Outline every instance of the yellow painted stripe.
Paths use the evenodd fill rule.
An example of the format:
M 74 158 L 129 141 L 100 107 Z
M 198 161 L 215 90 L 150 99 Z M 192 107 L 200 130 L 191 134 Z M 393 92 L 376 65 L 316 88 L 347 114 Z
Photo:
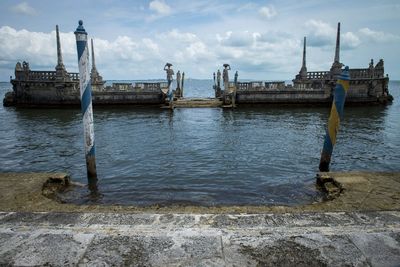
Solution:
M 334 146 L 336 142 L 336 136 L 338 131 L 340 120 L 335 104 L 333 104 L 332 107 L 330 116 L 328 122 L 328 130 L 331 141 L 331 142 Z
M 337 84 L 338 84 L 342 85 L 343 89 L 347 92 L 347 91 L 349 88 L 349 81 L 344 80 L 340 80 L 340 78 L 337 82 Z

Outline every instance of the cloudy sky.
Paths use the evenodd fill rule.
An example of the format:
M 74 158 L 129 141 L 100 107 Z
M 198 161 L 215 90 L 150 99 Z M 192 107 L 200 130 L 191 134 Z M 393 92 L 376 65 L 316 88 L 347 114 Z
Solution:
M 229 63 L 233 70 L 239 70 L 239 78 L 270 80 L 291 80 L 300 69 L 302 58 L 302 38 L 307 35 L 307 70 L 328 70 L 333 62 L 337 22 L 341 21 L 341 62 L 353 68 L 367 67 L 371 57 L 377 62 L 382 57 L 385 61 L 385 71 L 393 79 L 400 79 L 400 1 L 395 0 L 329 1 L 311 0 L 307 1 L 289 0 L 264 1 L 158 0 L 149 1 L 141 0 L 78 0 L 61 1 L 47 0 L 1 0 L 0 6 L 0 81 L 8 80 L 17 61 L 27 60 L 33 70 L 54 70 L 57 61 L 56 52 L 55 25 L 60 27 L 64 62 L 69 72 L 77 72 L 77 58 L 74 32 L 81 18 L 84 22 L 84 27 L 95 43 L 96 66 L 104 79 L 144 79 L 164 77 L 163 65 L 167 62 L 173 63 L 175 70 L 185 71 L 186 77 L 199 78 L 211 78 L 213 72 L 225 63 Z

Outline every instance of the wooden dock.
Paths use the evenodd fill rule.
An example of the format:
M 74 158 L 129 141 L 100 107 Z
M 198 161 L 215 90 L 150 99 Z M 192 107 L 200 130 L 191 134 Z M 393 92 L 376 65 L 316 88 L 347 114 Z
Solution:
M 181 98 L 173 101 L 174 108 L 193 108 L 218 107 L 222 107 L 223 103 L 222 100 L 214 98 Z

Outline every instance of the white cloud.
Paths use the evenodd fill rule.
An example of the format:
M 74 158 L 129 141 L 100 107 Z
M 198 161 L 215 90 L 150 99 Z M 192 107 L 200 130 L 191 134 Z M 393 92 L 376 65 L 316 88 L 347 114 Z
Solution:
M 55 67 L 56 60 L 51 60 L 52 57 L 56 56 L 56 48 L 55 35 L 37 32 L 30 32 L 26 30 L 17 31 L 10 27 L 4 26 L 0 28 L 0 53 L 3 60 L 13 63 L 13 66 L 19 60 L 24 60 L 35 61 L 35 64 L 41 66 L 47 66 L 53 62 Z
M 182 32 L 176 29 L 174 29 L 168 32 L 160 34 L 156 37 L 157 41 L 161 43 L 163 48 L 162 57 L 165 62 L 170 62 L 174 61 L 178 63 L 184 64 L 188 64 L 190 62 L 194 64 L 200 63 L 203 60 L 210 60 L 214 57 L 213 53 L 208 45 L 201 40 L 198 36 L 192 33 L 186 32 Z
M 12 11 L 19 14 L 30 15 L 35 15 L 37 14 L 36 10 L 32 7 L 26 2 L 21 2 L 21 3 L 16 5 L 12 7 L 11 8 Z
M 172 41 L 176 41 L 188 43 L 193 42 L 198 40 L 198 38 L 195 34 L 191 33 L 183 33 L 176 29 L 174 29 L 170 31 L 165 33 L 159 34 L 158 37 L 160 39 Z
M 307 43 L 309 46 L 320 47 L 331 47 L 335 45 L 337 33 L 337 29 L 331 25 L 322 21 L 316 20 L 309 20 L 305 24 L 309 31 L 306 33 L 307 39 Z M 341 32 L 341 48 L 346 50 L 347 49 L 353 49 L 357 47 L 361 44 L 361 40 L 355 33 L 351 32 Z
M 230 31 L 225 33 L 225 36 L 217 35 L 217 40 L 223 44 L 224 46 L 237 47 L 246 47 L 252 45 L 254 41 L 254 36 L 248 31 L 238 32 L 234 32 Z
M 150 10 L 155 12 L 156 14 L 156 16 L 160 17 L 169 15 L 171 12 L 171 7 L 163 1 L 161 0 L 154 0 L 149 3 L 149 8 Z
M 151 50 L 158 54 L 159 52 L 159 47 L 157 43 L 156 43 L 152 40 L 148 38 L 144 38 L 142 41 L 145 46 Z
M 361 42 L 358 36 L 351 32 L 347 32 L 343 34 L 341 34 L 341 44 L 342 42 L 341 48 L 344 49 L 353 49 L 357 47 L 361 44 Z
M 395 35 L 388 33 L 387 33 L 380 31 L 374 31 L 368 28 L 363 28 L 359 30 L 359 33 L 368 40 L 371 41 L 379 43 L 389 42 L 394 41 L 398 41 L 400 40 L 400 36 Z
M 277 14 L 276 10 L 275 10 L 274 6 L 270 5 L 271 6 L 264 6 L 260 8 L 259 13 L 263 18 L 270 19 L 276 16 Z
M 159 34 L 152 38 L 147 37 L 142 38 L 127 36 L 119 36 L 111 41 L 95 37 L 94 41 L 97 69 L 105 79 L 129 79 L 158 78 L 164 76 L 163 65 L 167 62 L 171 62 L 176 70 L 180 70 L 193 77 L 212 77 L 208 76 L 224 63 L 230 63 L 233 68 L 240 70 L 246 69 L 248 73 L 264 73 L 271 70 L 295 73 L 299 67 L 301 48 L 300 41 L 291 36 L 267 39 L 270 33 L 263 33 L 247 31 L 227 32 L 218 35 L 214 38 L 204 40 L 192 32 L 184 32 L 174 29 Z M 0 68 L 10 68 L 9 74 L 12 74 L 16 62 L 24 60 L 29 61 L 32 69 L 53 70 L 56 64 L 56 49 L 55 32 L 46 33 L 32 32 L 24 30 L 19 31 L 4 25 L 0 30 L 0 56 Z M 60 32 L 64 63 L 70 72 L 77 72 L 77 62 L 75 38 L 74 34 Z
M 189 32 L 181 32 L 176 29 L 160 34 L 153 38 L 142 38 L 126 36 L 119 36 L 112 40 L 95 38 L 94 43 L 97 69 L 105 79 L 129 79 L 158 78 L 164 76 L 163 65 L 166 61 L 173 63 L 176 68 L 185 71 L 192 72 L 194 76 L 199 72 L 204 73 L 205 67 L 209 66 L 215 57 L 209 46 L 194 34 Z M 31 32 L 24 30 L 19 31 L 4 25 L 0 30 L 0 69 L 9 69 L 8 75 L 13 74 L 13 69 L 17 61 L 28 61 L 32 69 L 41 70 L 54 70 L 57 62 L 56 54 L 56 40 L 54 31 L 49 33 Z M 61 32 L 60 36 L 64 62 L 68 72 L 77 72 L 77 62 L 75 36 L 72 32 L 66 33 Z
M 300 41 L 294 37 L 287 34 L 286 36 L 279 36 L 272 32 L 249 32 L 251 31 L 237 32 L 230 31 L 222 35 L 218 34 L 216 37 L 217 45 L 215 48 L 216 59 L 219 66 L 223 63 L 229 63 L 235 69 L 244 70 L 245 75 L 253 76 L 257 73 L 277 72 L 292 73 L 296 73 L 300 67 L 298 63 L 301 59 L 301 48 Z M 275 77 L 264 77 L 264 79 L 272 79 Z M 274 34 L 273 38 L 266 37 Z
M 333 40 L 335 40 L 336 36 L 336 29 L 327 23 L 317 20 L 310 20 L 306 22 L 305 26 L 307 27 L 308 31 L 309 32 L 305 35 L 307 36 L 307 41 L 308 45 L 313 46 L 321 47 L 323 46 L 332 45 Z
M 244 4 L 240 6 L 236 9 L 238 12 L 247 11 L 255 9 L 257 7 L 255 3 L 250 2 L 245 4 Z

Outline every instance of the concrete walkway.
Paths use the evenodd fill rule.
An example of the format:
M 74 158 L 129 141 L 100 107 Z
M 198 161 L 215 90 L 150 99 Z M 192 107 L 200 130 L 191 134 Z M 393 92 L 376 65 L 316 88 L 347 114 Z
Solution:
M 30 266 L 35 265 L 67 266 L 74 265 L 95 266 L 285 266 L 400 266 L 400 211 L 379 212 L 358 212 L 259 214 L 158 214 L 152 213 L 138 214 L 92 213 L 53 213 L 12 212 L 0 213 L 0 265 Z

